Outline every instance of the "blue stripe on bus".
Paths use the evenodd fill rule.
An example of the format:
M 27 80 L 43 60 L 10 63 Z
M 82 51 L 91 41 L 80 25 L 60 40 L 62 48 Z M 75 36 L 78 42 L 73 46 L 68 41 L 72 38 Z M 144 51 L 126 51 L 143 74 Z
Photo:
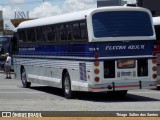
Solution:
M 61 45 L 28 45 L 20 46 L 19 49 L 18 55 L 32 55 L 55 56 L 66 56 L 83 57 L 93 57 L 95 53 L 98 53 L 100 57 L 108 57 L 127 56 L 136 56 L 151 55 L 154 50 L 155 50 L 154 45 L 155 45 L 155 41 L 147 40 L 149 41 L 140 41 L 120 42 L 103 42 L 95 43 L 79 44 Z

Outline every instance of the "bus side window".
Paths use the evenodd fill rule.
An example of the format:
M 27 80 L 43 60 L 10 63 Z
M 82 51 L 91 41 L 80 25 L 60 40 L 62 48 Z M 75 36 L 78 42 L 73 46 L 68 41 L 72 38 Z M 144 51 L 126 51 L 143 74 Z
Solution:
M 52 31 L 52 27 L 50 26 L 46 26 L 45 29 L 45 34 L 46 32 L 45 36 L 46 40 L 50 42 L 55 41 L 53 40 Z
M 60 27 L 61 26 L 57 25 L 55 27 L 55 32 L 56 36 L 55 34 L 56 40 L 57 42 L 61 41 L 61 38 Z
M 66 32 L 65 27 L 62 23 L 62 25 L 60 25 L 59 32 L 61 41 L 62 40 L 66 40 Z
M 67 41 L 68 40 L 72 40 L 72 28 L 71 24 L 67 24 L 66 26 L 65 24 L 66 30 Z
M 74 23 L 73 26 L 73 39 L 75 40 L 79 40 L 81 38 L 80 35 L 80 30 L 79 23 Z
M 80 23 L 80 27 L 81 39 L 87 39 L 87 27 L 85 22 L 81 22 L 83 23 Z
M 22 42 L 26 42 L 26 34 L 25 30 L 19 30 L 18 33 L 19 42 L 22 43 Z
M 57 42 L 55 41 L 59 40 L 58 27 L 59 26 L 53 25 L 52 28 L 52 33 L 53 41 Z
M 35 42 L 35 29 L 34 28 L 30 28 L 28 29 L 27 30 L 27 41 L 30 42 Z
M 37 41 L 40 42 L 45 41 L 45 35 L 44 32 L 45 34 L 44 30 L 45 31 L 44 27 L 38 27 L 36 30 Z

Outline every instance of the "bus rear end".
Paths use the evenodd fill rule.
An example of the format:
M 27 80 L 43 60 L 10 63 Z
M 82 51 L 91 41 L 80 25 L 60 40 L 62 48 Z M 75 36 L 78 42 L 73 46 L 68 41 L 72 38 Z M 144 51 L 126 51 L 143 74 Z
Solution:
M 89 38 L 90 43 L 89 44 L 89 51 L 94 58 L 93 62 L 92 71 L 89 75 L 90 76 L 89 85 L 89 90 L 97 92 L 108 91 L 125 91 L 133 89 L 151 89 L 156 88 L 157 82 L 156 84 L 157 73 L 156 58 L 155 35 L 155 31 L 154 31 L 150 12 L 148 10 L 140 8 L 124 7 L 114 9 L 112 8 L 106 8 L 106 10 L 99 9 L 91 13 L 91 24 L 87 25 L 90 29 Z

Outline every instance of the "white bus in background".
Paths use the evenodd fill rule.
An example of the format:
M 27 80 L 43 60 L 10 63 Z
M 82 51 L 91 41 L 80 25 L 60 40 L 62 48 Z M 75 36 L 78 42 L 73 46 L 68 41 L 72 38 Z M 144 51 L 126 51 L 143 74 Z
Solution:
M 157 49 L 157 77 L 158 83 L 157 83 L 159 87 L 160 85 L 160 16 L 157 17 L 153 17 L 153 23 L 155 28 L 157 43 L 157 47 L 156 45 Z
M 156 53 L 155 44 L 156 40 L 154 28 L 150 11 L 146 9 L 137 7 L 117 7 L 105 7 L 82 11 L 67 14 L 44 18 L 22 22 L 16 29 L 17 29 L 18 48 L 17 55 L 14 56 L 14 68 L 17 79 L 21 80 L 24 87 L 30 87 L 32 82 L 46 85 L 63 89 L 64 95 L 68 100 L 74 96 L 74 91 L 108 92 L 114 93 L 118 93 L 118 95 L 126 95 L 128 90 L 135 89 L 133 90 L 142 89 L 149 89 L 156 88 L 157 84 L 156 83 L 157 74 L 156 67 Z

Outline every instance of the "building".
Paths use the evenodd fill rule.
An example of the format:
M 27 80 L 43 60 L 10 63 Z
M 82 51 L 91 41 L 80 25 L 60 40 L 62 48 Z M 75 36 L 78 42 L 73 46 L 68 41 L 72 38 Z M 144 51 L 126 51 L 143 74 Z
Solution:
M 97 0 L 97 7 L 112 6 L 123 6 L 125 4 L 135 4 L 135 5 L 149 9 L 152 13 L 153 16 L 160 16 L 160 0 Z
M 31 20 L 33 19 L 28 19 L 30 18 L 26 19 L 11 19 L 11 23 L 15 26 L 13 27 L 17 27 L 21 22 Z
M 111 6 L 121 6 L 128 3 L 126 2 L 128 1 L 116 0 L 97 0 L 97 7 Z
M 160 16 L 160 0 L 137 0 L 137 5 L 141 7 L 143 7 L 149 9 L 151 11 L 153 16 L 155 17 L 156 16 Z

